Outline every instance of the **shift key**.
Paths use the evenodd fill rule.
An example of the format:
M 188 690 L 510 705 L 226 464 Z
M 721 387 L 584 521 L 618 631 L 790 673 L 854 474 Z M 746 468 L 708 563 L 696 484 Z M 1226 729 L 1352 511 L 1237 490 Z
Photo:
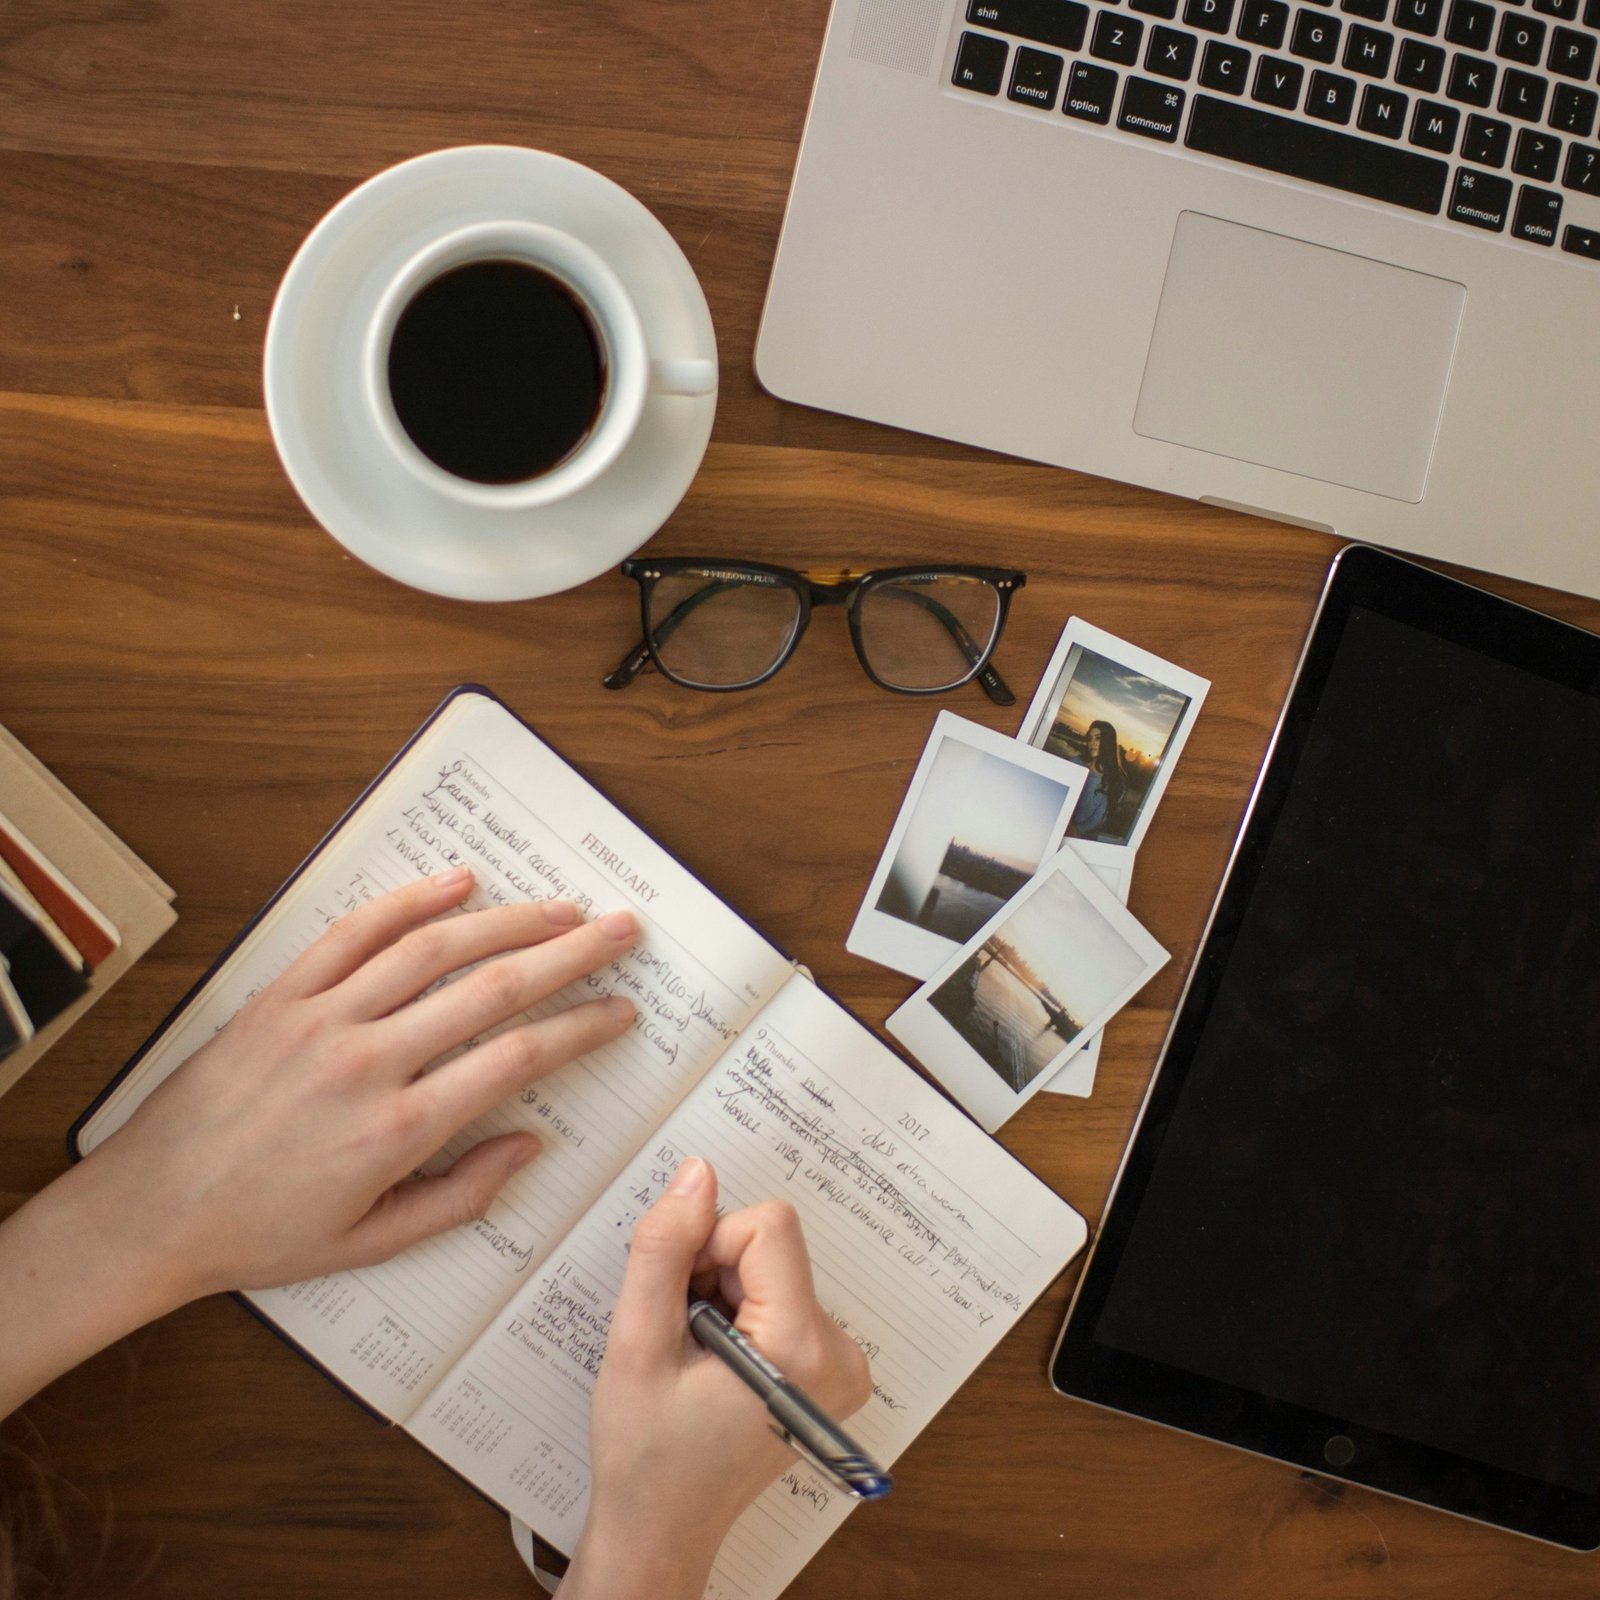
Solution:
M 968 22 L 1000 32 L 1070 51 L 1079 50 L 1086 35 L 1089 9 L 1077 0 L 969 0 L 966 14 Z

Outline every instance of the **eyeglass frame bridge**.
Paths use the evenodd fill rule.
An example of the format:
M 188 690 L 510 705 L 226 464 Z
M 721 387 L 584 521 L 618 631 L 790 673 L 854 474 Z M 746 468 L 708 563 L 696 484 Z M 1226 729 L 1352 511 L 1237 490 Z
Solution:
M 669 681 L 700 692 L 736 692 L 758 687 L 776 675 L 794 654 L 809 625 L 814 607 L 845 605 L 854 652 L 868 679 L 887 692 L 915 696 L 947 693 L 975 679 L 994 704 L 1013 705 L 1017 698 L 991 661 L 1007 621 L 1012 594 L 1026 584 L 1026 574 L 1017 570 L 965 564 L 926 563 L 827 576 L 758 562 L 686 557 L 653 558 L 633 557 L 621 563 L 620 574 L 639 582 L 642 641 L 602 682 L 607 689 L 622 689 L 649 663 Z M 664 665 L 657 650 L 650 615 L 650 594 L 658 580 L 688 570 L 716 580 L 720 572 L 740 584 L 754 579 L 788 589 L 798 597 L 799 614 L 786 645 L 772 664 L 759 676 L 734 684 L 700 684 L 685 680 Z M 997 592 L 999 607 L 990 641 L 963 677 L 948 685 L 915 689 L 886 682 L 870 665 L 861 639 L 860 600 L 884 584 L 918 578 L 967 577 L 990 583 Z M 951 617 L 944 624 L 966 653 L 976 648 L 960 619 Z M 708 587 L 705 598 L 719 591 Z

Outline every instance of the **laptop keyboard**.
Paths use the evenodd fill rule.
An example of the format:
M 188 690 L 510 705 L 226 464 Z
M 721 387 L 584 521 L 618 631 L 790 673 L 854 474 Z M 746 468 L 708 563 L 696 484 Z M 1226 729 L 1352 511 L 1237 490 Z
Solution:
M 1371 199 L 1600 263 L 1600 145 L 1594 140 L 1600 103 L 1600 0 L 1178 0 L 968 0 L 951 79 L 956 88 Z

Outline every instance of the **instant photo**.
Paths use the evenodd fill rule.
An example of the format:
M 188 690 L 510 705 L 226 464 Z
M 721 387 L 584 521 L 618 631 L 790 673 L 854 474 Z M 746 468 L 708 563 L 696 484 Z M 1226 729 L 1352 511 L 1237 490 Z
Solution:
M 974 1117 L 991 1132 L 1001 1125 L 1104 1026 L 1169 957 L 1069 845 L 888 1019 L 887 1027 Z
M 1086 784 L 1066 828 L 1067 840 L 1136 851 L 1150 822 L 1209 687 L 1208 682 L 1074 617 L 1068 622 L 1018 733 L 1022 742 L 1085 768 Z
M 1088 777 L 1083 769 L 947 712 L 939 713 L 846 944 L 850 951 L 923 979 L 967 941 L 1024 886 L 1056 847 Z
M 1064 1061 L 1058 1069 L 1047 1077 L 1042 1092 L 1087 1097 L 1092 1093 L 1096 1077 L 1103 1031 L 1096 1033 Z M 1090 861 L 1095 873 L 1111 890 L 1122 905 L 1126 906 L 1131 886 L 1133 856 L 1125 851 L 1118 851 L 1119 861 L 1105 864 Z M 1085 847 L 1075 844 L 1074 849 L 1082 858 L 1085 854 Z

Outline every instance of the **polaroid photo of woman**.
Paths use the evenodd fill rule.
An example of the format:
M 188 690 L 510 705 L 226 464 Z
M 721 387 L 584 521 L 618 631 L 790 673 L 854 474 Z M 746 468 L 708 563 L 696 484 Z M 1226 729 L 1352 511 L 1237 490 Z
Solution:
M 1134 852 L 1142 841 L 1210 685 L 1207 681 L 1074 617 L 1068 621 L 1017 735 L 1021 742 L 1087 768 L 1088 778 L 1067 826 L 1065 839 L 1081 847 L 1086 860 L 1103 861 L 1122 851 Z

